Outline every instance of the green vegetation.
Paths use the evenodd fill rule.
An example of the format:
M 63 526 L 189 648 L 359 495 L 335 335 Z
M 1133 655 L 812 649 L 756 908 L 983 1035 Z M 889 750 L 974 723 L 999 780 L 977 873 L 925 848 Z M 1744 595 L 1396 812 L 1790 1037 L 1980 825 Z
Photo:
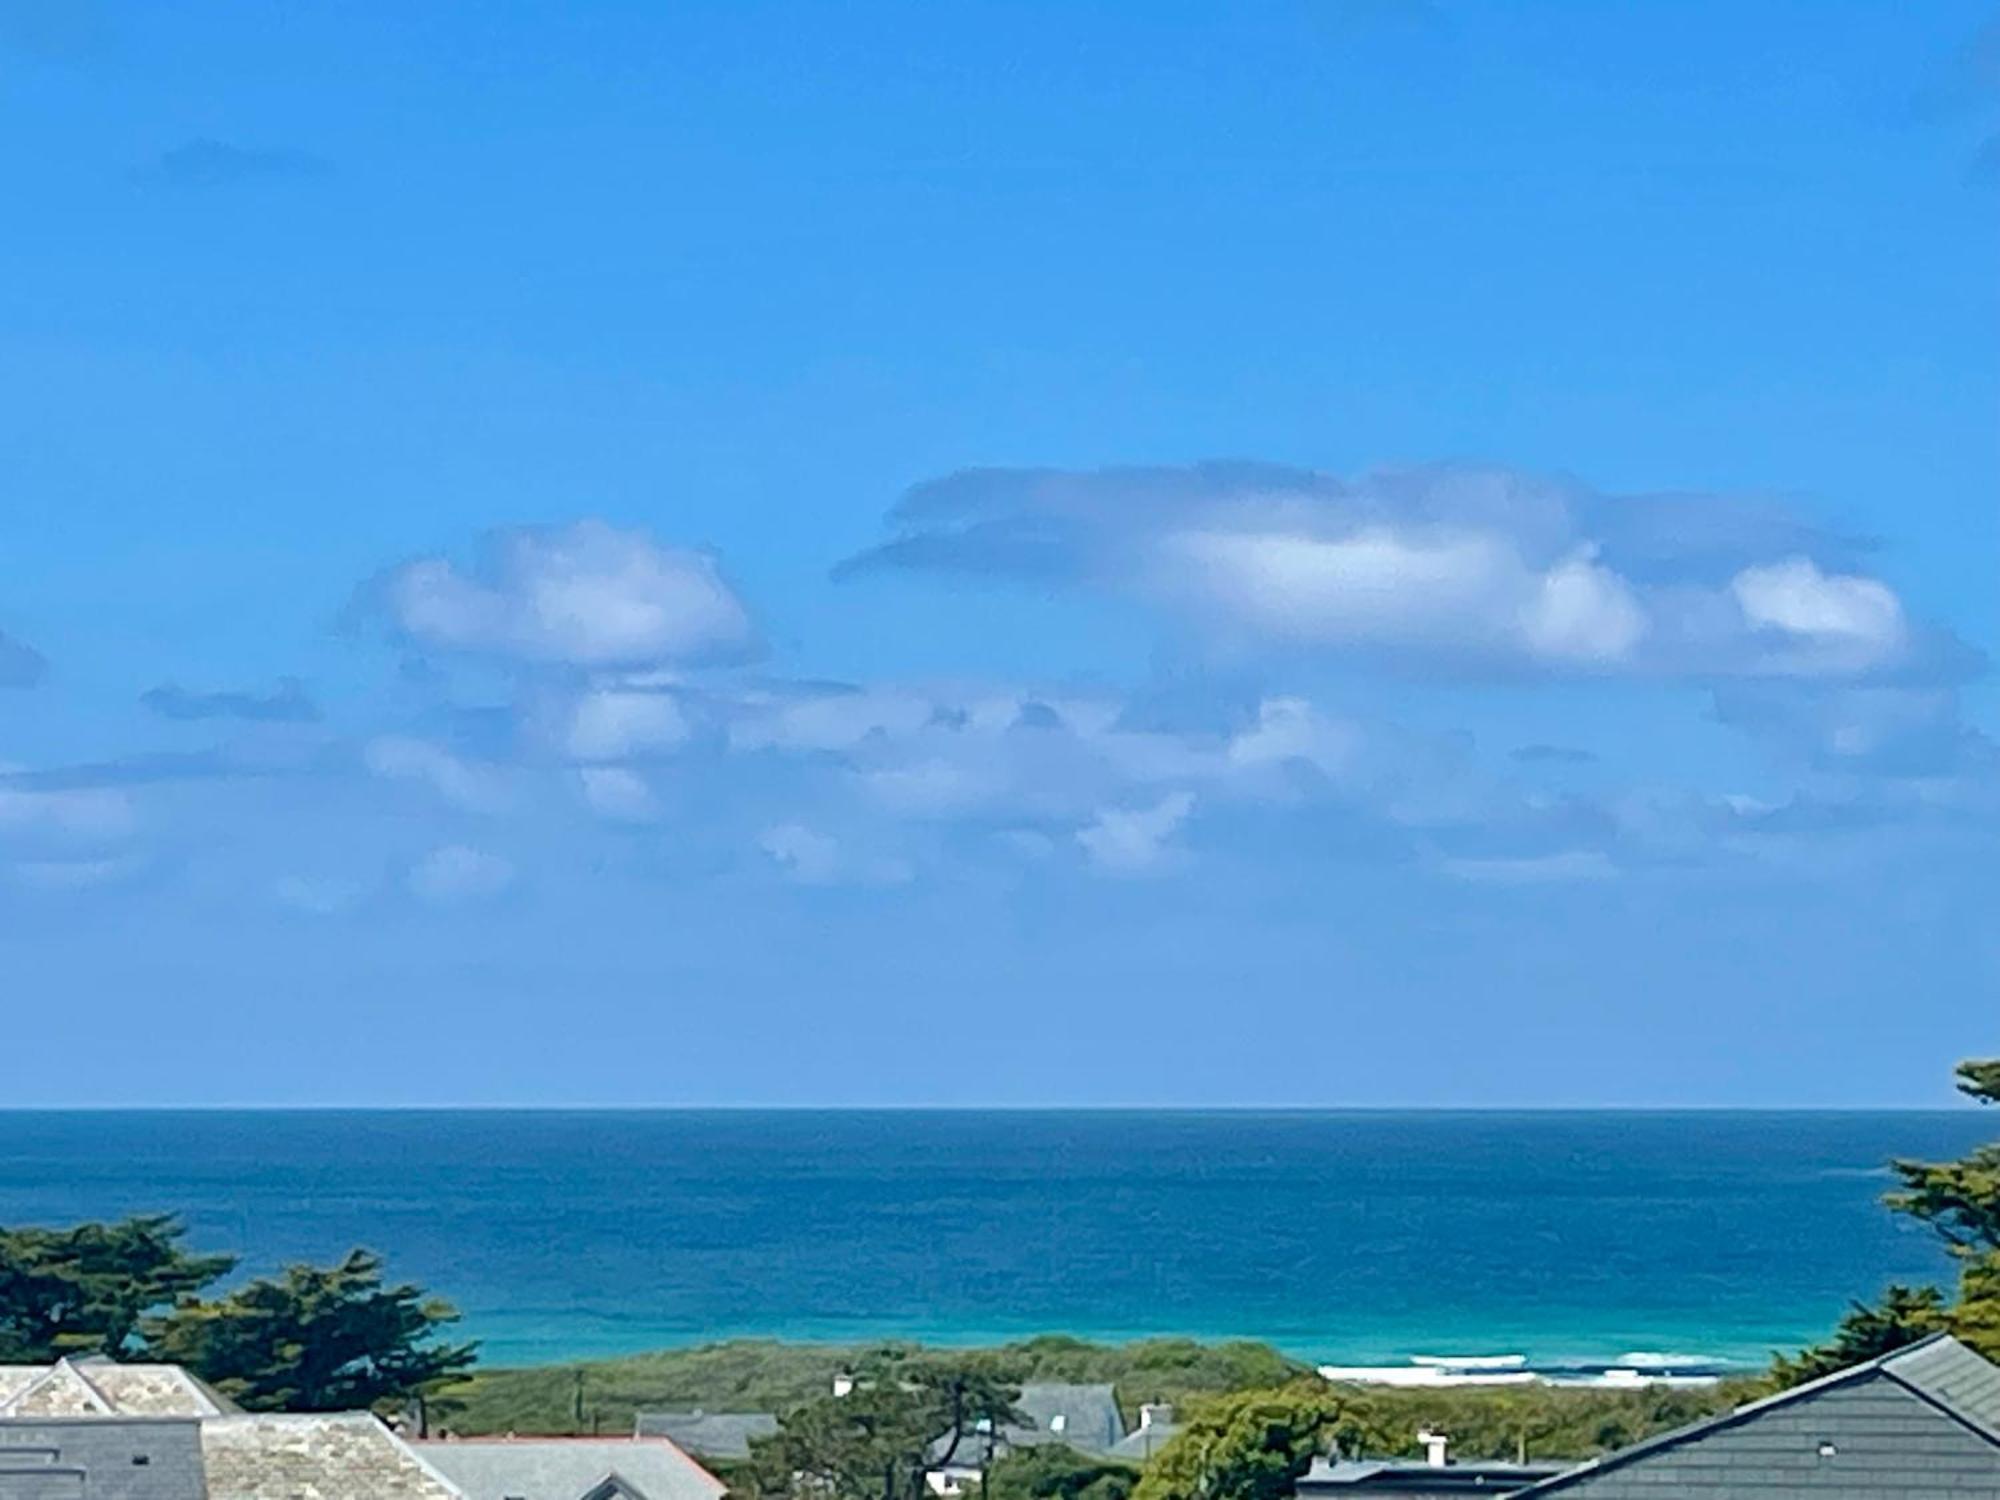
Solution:
M 61 1229 L 0 1227 L 0 1361 L 43 1362 L 71 1354 L 180 1363 L 250 1409 L 329 1410 L 423 1404 L 437 1385 L 460 1377 L 472 1363 L 474 1346 L 441 1344 L 435 1335 L 458 1314 L 413 1285 L 384 1286 L 381 1259 L 358 1249 L 333 1268 L 291 1265 L 278 1278 L 254 1280 L 213 1301 L 200 1294 L 236 1268 L 235 1256 L 191 1254 L 182 1244 L 185 1229 L 172 1217 L 155 1215 Z
M 461 1376 L 474 1361 L 475 1345 L 439 1343 L 435 1330 L 457 1319 L 455 1310 L 413 1285 L 384 1286 L 381 1258 L 358 1249 L 333 1268 L 291 1265 L 277 1278 L 258 1278 L 210 1303 L 188 1298 L 151 1327 L 147 1356 L 193 1369 L 240 1405 L 252 1410 L 335 1411 L 398 1405 L 413 1398 L 421 1404 L 441 1384 Z
M 1175 1438 L 1147 1465 L 1131 1500 L 1287 1500 L 1313 1457 L 1335 1447 L 1347 1453 L 1378 1449 L 1389 1441 L 1366 1397 L 1310 1377 L 1274 1390 L 1250 1390 L 1207 1401 Z
M 984 1500 L 1128 1500 L 1139 1477 L 1138 1467 L 1107 1459 L 1093 1458 L 1061 1445 L 1050 1444 L 1028 1448 L 1005 1456 L 990 1469 L 984 1488 Z
M 1778 1387 L 1794 1385 L 1894 1350 L 1937 1331 L 1949 1331 L 1990 1358 L 2000 1359 L 2000 1141 L 1994 1141 L 1957 1160 L 1941 1163 L 1899 1160 L 1891 1164 L 1902 1186 L 1885 1198 L 1888 1208 L 1923 1223 L 1939 1237 L 1961 1268 L 1955 1301 L 1938 1288 L 1891 1285 L 1878 1305 L 1856 1303 L 1828 1341 L 1774 1361 L 1770 1382 Z M 1959 1090 L 1983 1104 L 2000 1103 L 2000 1058 L 1962 1062 L 1956 1072 Z
M 923 1500 L 927 1468 L 951 1462 L 976 1430 L 1021 1420 L 1013 1404 L 1020 1393 L 1000 1375 L 1001 1361 L 986 1355 L 957 1356 L 902 1347 L 885 1347 L 864 1356 L 853 1373 L 854 1387 L 841 1397 L 828 1392 L 782 1416 L 778 1435 L 753 1441 L 753 1476 L 760 1493 L 841 1500 Z
M 32 1228 L 0 1229 L 0 1361 L 46 1363 L 69 1354 L 130 1358 L 141 1346 L 142 1323 L 228 1274 L 237 1263 L 231 1255 L 193 1255 L 181 1247 L 182 1227 L 168 1215 L 134 1217 L 115 1224 L 87 1223 L 64 1229 Z
M 559 1433 L 628 1431 L 637 1411 L 678 1409 L 790 1411 L 829 1392 L 834 1375 L 856 1369 L 872 1355 L 868 1347 L 738 1340 L 685 1349 L 556 1366 L 480 1370 L 449 1392 L 460 1405 L 452 1426 L 466 1433 Z M 1108 1347 L 1065 1336 L 1044 1336 L 988 1350 L 961 1351 L 952 1357 L 980 1362 L 1008 1381 L 1108 1382 L 1114 1385 L 1129 1423 L 1142 1402 L 1165 1401 L 1184 1407 L 1204 1396 L 1276 1386 L 1310 1372 L 1264 1343 L 1238 1341 L 1209 1344 L 1182 1338 L 1155 1339 Z M 916 1345 L 888 1344 L 879 1349 L 918 1353 Z

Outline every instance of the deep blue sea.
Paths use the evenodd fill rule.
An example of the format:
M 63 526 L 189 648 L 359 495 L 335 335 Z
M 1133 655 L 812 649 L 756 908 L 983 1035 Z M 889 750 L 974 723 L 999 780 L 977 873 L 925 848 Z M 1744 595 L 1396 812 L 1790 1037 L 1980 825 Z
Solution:
M 1304 1356 L 1376 1363 L 1422 1352 L 1521 1353 L 1547 1360 L 1658 1350 L 1751 1360 L 1824 1333 L 1849 1297 L 1949 1271 L 1927 1237 L 1878 1208 L 1890 1155 L 1952 1156 L 2000 1132 L 2000 1118 L 1970 1109 L 1939 1113 L 383 1112 L 0 1113 L 0 1223 L 62 1222 L 155 1209 L 183 1214 L 199 1247 L 240 1251 L 252 1270 L 367 1245 L 460 1306 L 489 1363 L 548 1361 L 752 1334 L 835 1341 L 890 1335 L 972 1343 L 1056 1330 L 1111 1339 L 1165 1333 L 1263 1338 Z

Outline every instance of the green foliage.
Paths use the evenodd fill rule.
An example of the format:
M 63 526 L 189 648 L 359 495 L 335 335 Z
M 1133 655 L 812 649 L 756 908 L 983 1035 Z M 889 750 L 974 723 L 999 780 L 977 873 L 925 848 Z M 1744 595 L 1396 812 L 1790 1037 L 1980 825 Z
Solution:
M 1801 1384 L 1880 1356 L 1917 1341 L 1951 1325 L 1951 1312 L 1938 1288 L 1891 1285 L 1879 1306 L 1855 1302 L 1830 1340 L 1790 1356 L 1777 1355 L 1771 1373 L 1771 1383 L 1779 1389 Z
M 1966 1060 L 1956 1069 L 1959 1090 L 1982 1103 L 2000 1103 L 2000 1059 Z
M 1532 1385 L 1452 1389 L 1366 1389 L 1366 1397 L 1383 1437 L 1355 1456 L 1414 1458 L 1422 1456 L 1415 1434 L 1425 1429 L 1450 1434 L 1453 1455 L 1466 1460 L 1576 1460 L 1614 1449 L 1729 1409 L 1749 1396 L 1746 1383 L 1732 1382 L 1708 1388 L 1674 1388 L 1649 1384 L 1630 1389 L 1558 1388 Z
M 684 1409 L 788 1412 L 828 1392 L 834 1374 L 857 1368 L 870 1352 L 858 1347 L 740 1340 L 579 1364 L 517 1369 L 482 1369 L 450 1393 L 463 1404 L 452 1425 L 462 1433 L 556 1433 L 629 1431 L 637 1411 Z M 1206 1395 L 1281 1385 L 1310 1371 L 1266 1344 L 1244 1341 L 1210 1344 L 1188 1339 L 1155 1339 L 1114 1346 L 1053 1334 L 989 1350 L 953 1352 L 952 1360 L 985 1360 L 1011 1383 L 1046 1381 L 1113 1384 L 1129 1423 L 1141 1402 L 1164 1401 L 1183 1406 Z M 576 1379 L 584 1377 L 583 1421 L 576 1418 Z
M 1383 1445 L 1388 1438 L 1367 1398 L 1310 1378 L 1273 1390 L 1248 1391 L 1214 1399 L 1197 1409 L 1187 1424 L 1146 1467 L 1131 1500 L 1287 1500 L 1313 1457 L 1332 1448 L 1351 1452 Z
M 1856 1303 L 1829 1342 L 1774 1361 L 1772 1381 L 1783 1387 L 1889 1351 L 1943 1328 L 1989 1357 L 2000 1359 L 2000 1140 L 1981 1146 L 1957 1160 L 1939 1163 L 1900 1159 L 1890 1163 L 1902 1186 L 1884 1198 L 1890 1209 L 1926 1224 L 1960 1263 L 1959 1295 L 1954 1305 L 1937 1288 L 1890 1287 L 1879 1307 Z M 1959 1090 L 1983 1104 L 2000 1102 L 2000 1058 L 1963 1061 L 1955 1071 Z
M 1019 1390 L 1005 1381 L 1001 1360 L 991 1355 L 950 1356 L 896 1345 L 869 1351 L 856 1363 L 854 1388 L 842 1397 L 827 1393 L 782 1416 L 777 1435 L 752 1442 L 755 1467 L 763 1492 L 848 1500 L 912 1500 L 925 1494 L 924 1471 L 929 1465 L 949 1462 L 977 1427 L 1020 1420 L 1014 1405 Z
M 1128 1500 L 1138 1479 L 1138 1471 L 1130 1465 L 1082 1454 L 1062 1444 L 1046 1444 L 1011 1452 L 994 1464 L 988 1475 L 981 1500 Z
M 86 1223 L 63 1229 L 34 1228 L 0 1229 L 0 1361 L 45 1362 L 65 1355 L 98 1354 L 116 1358 L 133 1353 L 143 1318 L 198 1292 L 232 1270 L 236 1260 L 228 1255 L 194 1255 L 183 1249 L 184 1227 L 170 1215 L 135 1216 L 115 1223 Z
M 186 1300 L 149 1326 L 149 1352 L 158 1359 L 186 1365 L 247 1408 L 254 1410 L 352 1410 L 424 1399 L 472 1365 L 476 1346 L 440 1342 L 437 1330 L 458 1318 L 455 1309 L 412 1285 L 385 1286 L 380 1257 L 358 1249 L 333 1267 L 288 1266 L 279 1277 L 254 1280 L 215 1301 Z

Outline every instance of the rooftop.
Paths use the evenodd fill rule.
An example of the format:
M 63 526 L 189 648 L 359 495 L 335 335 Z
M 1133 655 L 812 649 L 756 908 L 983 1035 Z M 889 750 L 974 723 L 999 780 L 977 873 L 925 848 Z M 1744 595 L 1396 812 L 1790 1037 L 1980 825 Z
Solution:
M 610 1438 L 441 1439 L 412 1445 L 423 1460 L 453 1483 L 468 1500 L 628 1500 L 720 1500 L 727 1487 L 664 1436 Z

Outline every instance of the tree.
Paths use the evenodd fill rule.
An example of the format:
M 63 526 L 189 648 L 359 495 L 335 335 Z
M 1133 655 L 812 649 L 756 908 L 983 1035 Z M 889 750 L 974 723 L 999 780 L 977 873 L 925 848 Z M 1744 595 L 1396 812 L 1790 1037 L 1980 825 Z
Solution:
M 146 1215 L 111 1223 L 82 1223 L 66 1229 L 36 1228 L 0 1229 L 0 1360 L 43 1363 L 66 1355 L 92 1354 L 118 1358 L 132 1354 L 145 1317 L 195 1294 L 229 1272 L 237 1262 L 229 1255 L 194 1255 L 183 1248 L 184 1226 L 169 1215 Z
M 1365 1400 L 1314 1379 L 1271 1390 L 1245 1392 L 1219 1398 L 1198 1409 L 1186 1426 L 1150 1461 L 1134 1491 L 1132 1500 L 1288 1500 L 1313 1457 L 1332 1448 L 1353 1452 L 1386 1445 L 1387 1437 Z
M 1775 1361 L 1771 1376 L 1779 1385 L 1790 1385 L 1890 1351 L 1936 1331 L 1947 1330 L 1991 1357 L 2000 1358 L 2000 1142 L 1995 1140 L 1954 1161 L 1934 1163 L 1899 1158 L 1890 1164 L 1902 1186 L 1884 1198 L 1889 1209 L 1927 1224 L 1960 1266 L 1958 1299 L 1950 1304 L 1939 1289 L 1891 1286 L 1880 1305 L 1855 1304 L 1830 1341 Z M 1955 1071 L 1959 1090 L 1983 1104 L 2000 1103 L 2000 1059 L 1963 1061 Z
M 462 1375 L 473 1364 L 477 1345 L 442 1343 L 437 1332 L 459 1316 L 449 1304 L 429 1297 L 416 1285 L 385 1286 L 381 1257 L 358 1248 L 333 1267 L 292 1264 L 277 1277 L 256 1279 L 211 1302 L 188 1299 L 149 1326 L 149 1353 L 159 1359 L 184 1365 L 251 1410 L 350 1410 L 417 1402 L 420 1406 L 436 1388 Z
M 1090 1457 L 1062 1444 L 1046 1444 L 1011 1452 L 995 1463 L 988 1475 L 981 1500 L 1128 1500 L 1139 1477 L 1135 1467 L 1107 1459 Z
M 818 1397 L 781 1419 L 779 1434 L 753 1444 L 761 1486 L 768 1492 L 798 1492 L 844 1500 L 901 1500 L 922 1495 L 925 1470 L 952 1462 L 977 1430 L 992 1430 L 1021 1419 L 1013 1404 L 1020 1394 L 1001 1363 L 989 1357 L 952 1358 L 890 1345 L 872 1352 L 857 1363 L 853 1387 L 846 1395 Z
M 1781 1388 L 1797 1385 L 1889 1353 L 1950 1326 L 1951 1312 L 1941 1291 L 1934 1287 L 1914 1288 L 1892 1284 L 1878 1306 L 1854 1302 L 1831 1339 L 1790 1356 L 1777 1356 L 1771 1373 L 1773 1382 Z

